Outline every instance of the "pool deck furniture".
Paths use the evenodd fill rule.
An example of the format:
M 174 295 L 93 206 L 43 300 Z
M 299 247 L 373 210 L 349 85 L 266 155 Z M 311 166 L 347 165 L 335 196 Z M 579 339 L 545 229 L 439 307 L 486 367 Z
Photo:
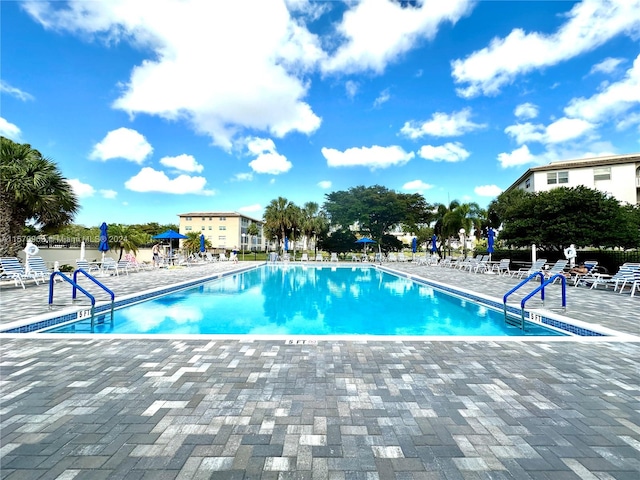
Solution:
M 640 343 L 613 341 L 524 341 L 411 340 L 317 340 L 308 337 L 268 339 L 256 337 L 238 338 L 47 338 L 35 336 L 0 339 L 3 410 L 0 458 L 3 478 L 201 478 L 400 479 L 478 479 L 637 478 L 640 422 L 636 413 L 640 381 Z M 631 333 L 638 332 L 637 313 L 640 297 L 581 287 L 570 289 L 567 316 Z M 119 296 L 242 267 L 225 262 L 187 268 L 100 279 Z M 393 265 L 398 270 L 498 298 L 518 281 L 508 275 L 480 277 L 462 271 L 427 267 L 408 263 Z M 0 324 L 25 314 L 26 304 L 30 315 L 47 311 L 46 287 L 29 282 L 25 290 L 4 286 L 0 295 Z M 65 300 L 62 287 L 54 300 L 58 309 Z
M 0 280 L 12 280 L 17 288 L 18 284 L 24 289 L 25 288 L 24 279 L 32 279 L 37 284 L 37 280 L 36 276 L 26 272 L 24 266 L 22 265 L 17 257 L 0 257 Z

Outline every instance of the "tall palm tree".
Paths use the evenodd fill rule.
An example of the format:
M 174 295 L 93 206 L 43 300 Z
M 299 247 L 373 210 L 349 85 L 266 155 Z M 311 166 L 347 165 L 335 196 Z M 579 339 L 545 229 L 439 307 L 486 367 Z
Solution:
M 114 224 L 109 226 L 109 237 L 114 240 L 114 245 L 109 247 L 115 246 L 119 247 L 119 260 L 122 260 L 123 252 L 125 251 L 130 252 L 134 255 L 137 255 L 139 246 L 145 242 L 147 235 L 130 225 Z
M 27 144 L 18 144 L 4 137 L 0 137 L 0 214 L 0 256 L 16 256 L 22 245 L 22 231 L 29 220 L 39 226 L 45 233 L 70 223 L 79 208 L 79 204 L 71 186 L 63 176 L 54 162 L 43 157 L 41 153 Z
M 292 202 L 283 197 L 279 197 L 271 201 L 269 205 L 265 209 L 264 217 L 265 229 L 270 238 L 276 237 L 278 243 L 283 242 L 292 224 L 292 211 L 295 206 Z

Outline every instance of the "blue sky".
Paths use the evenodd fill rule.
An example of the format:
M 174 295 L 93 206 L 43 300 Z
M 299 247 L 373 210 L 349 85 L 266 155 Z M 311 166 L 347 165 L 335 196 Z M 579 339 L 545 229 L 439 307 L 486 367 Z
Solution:
M 269 202 L 281 195 L 301 206 L 309 200 L 322 204 L 328 192 L 378 184 L 403 193 L 422 193 L 428 202 L 473 201 L 484 207 L 528 168 L 552 161 L 640 151 L 640 0 L 526 1 L 488 1 L 438 0 L 421 2 L 266 0 L 222 2 L 203 0 L 2 1 L 0 2 L 1 40 L 0 133 L 20 143 L 28 143 L 56 162 L 79 196 L 81 208 L 75 222 L 91 227 L 102 223 L 176 223 L 179 213 L 206 211 L 237 211 L 258 219 Z

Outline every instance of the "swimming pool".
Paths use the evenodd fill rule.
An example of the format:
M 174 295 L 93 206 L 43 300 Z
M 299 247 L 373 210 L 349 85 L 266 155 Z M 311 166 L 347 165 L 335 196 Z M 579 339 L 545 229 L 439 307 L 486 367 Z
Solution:
M 433 286 L 395 275 L 374 267 L 337 267 L 298 265 L 266 266 L 227 276 L 115 311 L 113 330 L 109 322 L 95 326 L 94 333 L 138 334 L 224 334 L 291 335 L 460 336 L 557 336 L 563 333 L 529 322 L 525 331 L 505 324 L 502 312 L 463 298 L 443 292 Z M 87 321 L 73 323 L 47 331 L 58 333 L 87 333 Z

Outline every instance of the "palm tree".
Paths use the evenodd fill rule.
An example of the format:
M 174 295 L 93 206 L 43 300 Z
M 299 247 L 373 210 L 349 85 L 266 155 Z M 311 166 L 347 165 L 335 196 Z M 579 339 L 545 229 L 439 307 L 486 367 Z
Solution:
M 295 207 L 295 205 L 290 201 L 283 197 L 279 197 L 271 201 L 269 205 L 265 208 L 264 219 L 265 225 L 265 229 L 269 236 L 269 238 L 276 237 L 278 243 L 283 242 L 288 232 L 292 226 L 293 217 L 292 213 Z
M 312 202 L 307 202 L 302 209 L 302 215 L 303 217 L 301 230 L 304 237 L 304 250 L 308 250 L 308 243 L 312 236 L 313 237 L 314 243 L 314 249 L 317 235 L 325 229 L 327 221 L 324 213 L 320 211 L 318 203 Z
M 63 176 L 54 162 L 43 157 L 41 153 L 27 144 L 18 144 L 4 137 L 0 137 L 0 206 L 0 256 L 16 256 L 22 245 L 22 231 L 28 221 L 32 222 L 41 228 L 45 233 L 70 223 L 79 208 L 78 200 L 71 186 Z
M 201 233 L 192 231 L 186 233 L 187 239 L 184 239 L 182 245 L 187 254 L 198 253 L 200 249 L 201 237 Z M 205 238 L 205 248 L 209 248 L 210 244 L 209 240 Z
M 141 232 L 131 225 L 114 224 L 109 226 L 109 237 L 115 241 L 114 246 L 119 247 L 119 260 L 122 260 L 123 252 L 125 251 L 130 252 L 134 255 L 137 255 L 138 247 L 145 242 L 145 234 Z

